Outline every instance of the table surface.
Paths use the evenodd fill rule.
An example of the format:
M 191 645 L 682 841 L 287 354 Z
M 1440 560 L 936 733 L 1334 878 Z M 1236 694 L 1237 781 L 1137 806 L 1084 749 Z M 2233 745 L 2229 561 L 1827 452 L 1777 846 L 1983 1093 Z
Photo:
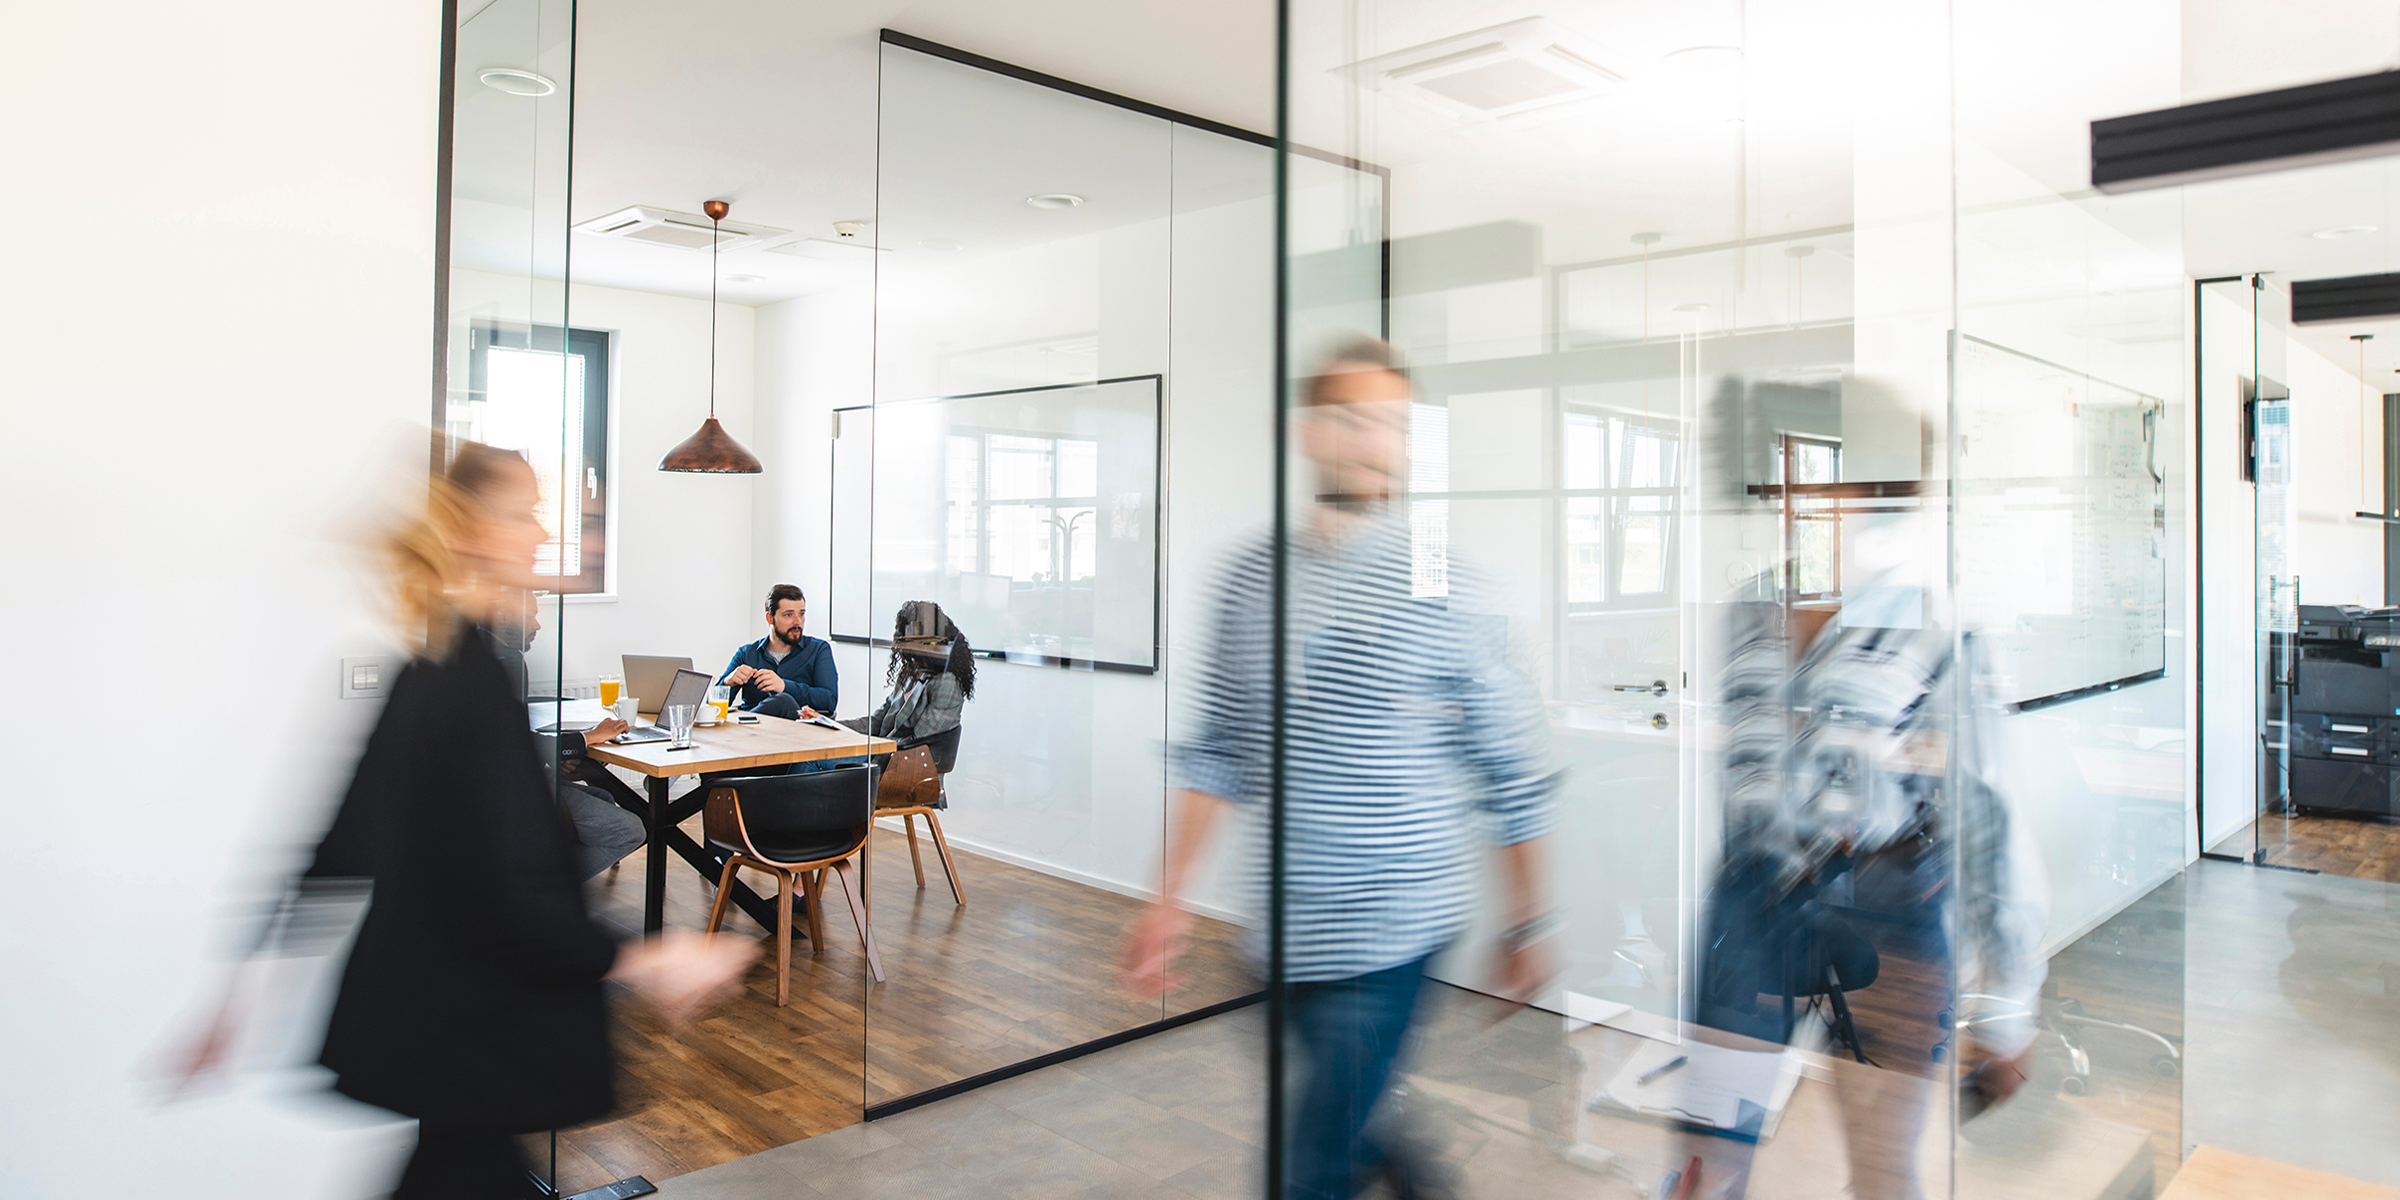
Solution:
M 838 732 L 810 723 L 762 715 L 755 724 L 727 723 L 693 730 L 693 749 L 673 750 L 669 740 L 624 744 L 598 744 L 586 748 L 590 759 L 656 778 L 711 772 L 731 771 L 809 761 L 890 753 L 898 749 L 895 740 L 842 730 Z

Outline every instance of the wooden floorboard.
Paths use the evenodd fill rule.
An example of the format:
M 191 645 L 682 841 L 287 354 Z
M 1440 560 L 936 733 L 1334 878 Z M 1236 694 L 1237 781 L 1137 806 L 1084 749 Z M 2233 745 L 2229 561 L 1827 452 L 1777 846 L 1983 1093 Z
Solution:
M 2265 862 L 2274 865 L 2315 870 L 2327 874 L 2400 884 L 2400 823 L 2374 818 L 2351 818 L 2301 813 L 2287 818 L 2273 814 L 2264 819 Z M 2253 824 L 2212 849 L 2246 858 L 2261 845 L 2258 826 Z
M 872 911 L 887 982 L 869 985 L 854 925 L 837 889 L 828 889 L 825 954 L 813 955 L 804 930 L 793 942 L 790 1005 L 777 1008 L 771 944 L 734 1000 L 686 1028 L 669 1029 L 635 1003 L 615 1007 L 619 1108 L 608 1119 L 559 1133 L 557 1184 L 569 1193 L 633 1174 L 666 1179 L 859 1122 L 864 1108 L 1256 991 L 1235 926 L 1202 919 L 1183 969 L 1189 981 L 1163 1004 L 1128 997 L 1116 986 L 1116 950 L 1141 901 L 955 849 L 969 904 L 955 905 L 930 843 L 924 847 L 928 886 L 917 889 L 904 835 L 879 829 L 873 838 Z M 639 929 L 644 861 L 638 854 L 591 884 L 595 916 L 629 938 Z M 714 887 L 679 860 L 668 867 L 666 922 L 674 928 L 703 928 Z M 736 909 L 728 930 L 763 939 L 765 932 Z M 546 1161 L 547 1138 L 528 1141 L 536 1163 Z

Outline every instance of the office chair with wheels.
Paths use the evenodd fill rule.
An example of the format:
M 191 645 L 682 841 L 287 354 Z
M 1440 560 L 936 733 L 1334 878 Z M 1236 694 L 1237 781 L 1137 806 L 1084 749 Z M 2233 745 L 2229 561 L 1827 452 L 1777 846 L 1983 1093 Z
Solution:
M 704 834 L 712 849 L 728 854 L 706 928 L 713 933 L 721 927 L 736 874 L 749 868 L 774 874 L 778 884 L 776 941 L 778 1006 L 788 1005 L 794 885 L 803 890 L 812 954 L 824 953 L 823 881 L 830 868 L 850 908 L 873 980 L 885 979 L 860 882 L 852 880 L 850 858 L 858 855 L 864 875 L 864 852 L 872 822 L 879 771 L 874 765 L 858 764 L 808 774 L 735 777 L 714 782 L 704 808 Z

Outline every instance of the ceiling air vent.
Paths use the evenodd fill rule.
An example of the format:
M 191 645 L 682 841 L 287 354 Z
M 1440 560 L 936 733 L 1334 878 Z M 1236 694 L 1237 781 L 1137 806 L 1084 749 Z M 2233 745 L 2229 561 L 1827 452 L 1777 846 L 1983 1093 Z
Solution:
M 1541 17 L 1531 17 L 1434 41 L 1342 67 L 1336 71 L 1376 90 L 1397 93 L 1459 119 L 1516 121 L 1548 116 L 1573 104 L 1599 96 L 1624 82 L 1624 76 L 1604 65 L 1605 54 L 1596 46 L 1571 38 Z
M 786 234 L 789 230 L 724 221 L 713 232 L 708 217 L 647 206 L 633 206 L 572 226 L 578 232 L 682 249 L 705 250 L 711 247 L 712 235 L 721 239 L 716 244 L 723 250 L 737 249 Z

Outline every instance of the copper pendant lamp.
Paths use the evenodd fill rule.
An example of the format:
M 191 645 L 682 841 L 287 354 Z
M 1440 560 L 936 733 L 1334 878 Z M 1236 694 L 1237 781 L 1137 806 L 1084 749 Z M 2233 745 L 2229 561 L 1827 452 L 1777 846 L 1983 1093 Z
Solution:
M 729 203 L 713 199 L 702 206 L 712 223 L 711 268 L 711 313 L 709 395 L 710 414 L 697 432 L 666 453 L 657 465 L 662 472 L 755 474 L 763 472 L 761 461 L 726 433 L 714 414 L 716 371 L 717 279 L 717 226 L 729 212 Z

